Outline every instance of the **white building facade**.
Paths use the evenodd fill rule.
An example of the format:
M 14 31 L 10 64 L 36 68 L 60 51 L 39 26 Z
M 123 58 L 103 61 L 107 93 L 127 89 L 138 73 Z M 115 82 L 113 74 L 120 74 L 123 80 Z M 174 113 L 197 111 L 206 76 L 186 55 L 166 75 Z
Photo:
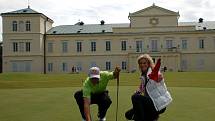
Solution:
M 116 66 L 120 66 L 123 72 L 132 72 L 138 69 L 136 60 L 139 55 L 146 53 L 150 54 L 155 62 L 158 58 L 162 58 L 162 68 L 166 67 L 168 71 L 215 71 L 215 64 L 212 63 L 215 61 L 215 21 L 204 21 L 201 19 L 196 22 L 178 22 L 179 17 L 179 13 L 154 5 L 133 13 L 129 13 L 129 17 L 130 23 L 124 24 L 106 24 L 102 21 L 98 24 L 85 24 L 81 22 L 74 25 L 63 25 L 52 27 L 53 21 L 43 14 L 35 11 L 30 8 L 20 10 L 1 14 L 3 22 L 3 72 L 27 72 L 50 73 L 71 73 L 75 67 L 75 69 L 80 72 L 86 72 L 91 66 L 97 66 L 101 68 L 101 70 L 113 70 Z

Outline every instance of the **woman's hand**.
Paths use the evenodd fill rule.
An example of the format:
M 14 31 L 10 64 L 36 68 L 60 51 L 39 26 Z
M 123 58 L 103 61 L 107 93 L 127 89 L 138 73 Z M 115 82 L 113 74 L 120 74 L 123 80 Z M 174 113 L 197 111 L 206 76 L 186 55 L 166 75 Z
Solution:
M 163 79 L 164 78 L 162 73 L 161 72 L 158 76 L 158 82 L 162 81 Z
M 114 72 L 113 71 L 114 77 L 114 78 L 118 78 L 119 76 L 119 74 L 121 70 L 118 66 L 116 66 Z

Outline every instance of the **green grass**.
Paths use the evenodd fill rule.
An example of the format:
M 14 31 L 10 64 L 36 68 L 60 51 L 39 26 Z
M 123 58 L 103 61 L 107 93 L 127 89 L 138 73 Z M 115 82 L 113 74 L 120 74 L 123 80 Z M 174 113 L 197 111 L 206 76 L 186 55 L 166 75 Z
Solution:
M 73 97 L 74 92 L 81 88 L 82 80 L 86 78 L 86 74 L 50 74 L 44 75 L 42 74 L 10 73 L 0 74 L 0 121 L 80 121 L 81 117 L 76 103 Z M 166 83 L 173 97 L 173 101 L 165 113 L 161 115 L 160 121 L 214 121 L 215 107 L 215 72 L 182 72 L 178 73 L 172 72 L 170 73 L 165 73 Z M 119 121 L 125 121 L 124 112 L 132 106 L 130 98 L 139 83 L 138 79 L 139 75 L 138 73 L 122 73 L 120 77 L 119 109 Z M 107 114 L 108 121 L 115 121 L 116 92 L 116 83 L 114 80 L 109 83 L 108 90 L 110 91 L 110 95 L 113 102 Z M 92 117 L 97 120 L 97 105 L 91 105 Z

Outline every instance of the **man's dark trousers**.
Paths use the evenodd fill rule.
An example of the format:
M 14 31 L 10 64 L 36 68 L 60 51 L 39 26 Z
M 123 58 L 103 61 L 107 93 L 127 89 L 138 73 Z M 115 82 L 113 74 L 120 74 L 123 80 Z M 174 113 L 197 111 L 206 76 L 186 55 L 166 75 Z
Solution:
M 92 104 L 97 104 L 98 106 L 98 117 L 101 119 L 105 117 L 106 113 L 112 102 L 108 94 L 108 91 L 105 91 L 101 93 L 91 94 L 91 99 L 90 97 L 91 103 Z M 87 119 L 85 118 L 84 109 L 83 93 L 82 89 L 81 91 L 77 91 L 74 95 L 74 96 L 79 107 L 79 109 L 81 113 L 83 119 Z

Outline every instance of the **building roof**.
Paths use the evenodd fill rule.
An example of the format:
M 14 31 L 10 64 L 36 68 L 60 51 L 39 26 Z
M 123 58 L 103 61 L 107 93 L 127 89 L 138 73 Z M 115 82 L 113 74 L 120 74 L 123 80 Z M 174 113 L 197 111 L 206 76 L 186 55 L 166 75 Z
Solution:
M 197 22 L 179 22 L 179 26 L 195 26 L 196 28 L 196 30 L 204 30 L 204 28 L 205 26 L 205 29 L 210 30 L 214 30 L 215 28 L 215 21 L 205 21 L 201 23 Z
M 27 7 L 29 8 L 26 8 L 14 11 L 3 13 L 0 14 L 3 15 L 10 15 L 23 14 L 38 14 L 48 18 L 48 19 L 50 22 L 54 22 L 54 21 L 42 13 L 40 13 L 30 8 L 30 6 Z
M 91 33 L 108 33 L 113 32 L 112 29 L 114 27 L 129 27 L 129 24 L 127 23 L 123 24 L 103 24 L 105 25 L 98 24 L 94 24 L 78 25 L 62 25 L 51 28 L 47 33 L 48 34 L 74 34 L 81 33 L 79 34 L 86 33 L 84 34 Z
M 129 23 L 123 23 L 119 24 L 106 24 L 102 25 L 98 24 L 94 24 L 78 25 L 62 25 L 51 28 L 47 33 L 48 34 L 87 34 L 104 33 L 111 33 L 113 32 L 112 28 L 115 27 L 129 27 Z M 204 28 L 205 26 L 207 30 L 215 29 L 215 21 L 206 21 L 202 23 L 196 22 L 179 22 L 179 26 L 195 26 L 196 28 L 196 30 L 204 30 Z
M 143 15 L 148 16 L 154 16 L 156 14 L 168 15 L 172 15 L 179 16 L 179 12 L 175 12 L 161 7 L 157 6 L 153 3 L 153 5 L 149 7 L 142 9 L 133 13 L 129 13 L 129 17 L 134 16 L 145 16 Z M 154 13 L 156 9 L 158 11 L 160 12 L 162 13 Z M 152 11 L 153 14 L 150 14 L 149 11 Z
M 4 14 L 19 14 L 17 13 L 21 14 L 30 13 L 35 13 L 33 14 L 37 13 L 38 14 L 42 14 L 34 10 L 29 7 L 27 8 L 26 8 L 14 11 L 3 13 Z

